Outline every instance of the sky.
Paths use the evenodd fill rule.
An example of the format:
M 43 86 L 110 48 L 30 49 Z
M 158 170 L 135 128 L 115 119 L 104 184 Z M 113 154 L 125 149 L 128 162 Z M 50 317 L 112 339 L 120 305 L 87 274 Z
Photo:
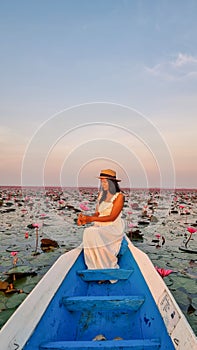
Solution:
M 97 186 L 99 171 L 109 168 L 116 170 L 118 178 L 122 179 L 121 186 L 128 187 L 197 188 L 197 133 L 197 0 L 94 0 L 10 0 L 6 1 L 0 0 L 0 176 L 0 185 L 45 186 Z

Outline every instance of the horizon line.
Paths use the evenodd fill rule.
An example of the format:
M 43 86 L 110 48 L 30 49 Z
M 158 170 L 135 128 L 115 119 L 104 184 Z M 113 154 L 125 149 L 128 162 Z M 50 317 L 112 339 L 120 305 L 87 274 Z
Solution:
M 70 186 L 46 185 L 24 185 L 26 186 L 20 185 L 0 185 L 0 188 L 41 188 L 62 188 L 75 189 L 79 188 L 80 189 L 86 188 L 90 188 L 99 189 L 97 188 L 99 187 L 90 185 L 78 186 Z M 121 189 L 125 189 L 142 190 L 152 190 L 150 189 L 159 190 L 193 190 L 197 191 L 197 187 L 177 187 L 173 188 L 169 187 L 160 187 L 156 186 L 146 187 L 142 187 L 138 186 L 140 187 L 121 187 Z

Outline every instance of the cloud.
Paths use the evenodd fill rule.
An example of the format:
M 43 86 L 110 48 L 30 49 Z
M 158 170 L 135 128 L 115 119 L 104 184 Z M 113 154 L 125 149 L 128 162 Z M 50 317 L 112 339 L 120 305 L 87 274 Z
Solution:
M 150 74 L 154 76 L 162 78 L 168 80 L 178 80 L 192 78 L 197 78 L 197 57 L 181 53 L 175 56 L 177 57 L 173 57 L 173 59 L 159 63 L 152 67 L 145 67 L 145 70 Z
M 197 58 L 196 58 L 192 56 L 180 53 L 179 53 L 177 57 L 175 62 L 174 63 L 175 67 L 183 67 L 189 65 L 193 65 L 191 64 L 197 65 Z

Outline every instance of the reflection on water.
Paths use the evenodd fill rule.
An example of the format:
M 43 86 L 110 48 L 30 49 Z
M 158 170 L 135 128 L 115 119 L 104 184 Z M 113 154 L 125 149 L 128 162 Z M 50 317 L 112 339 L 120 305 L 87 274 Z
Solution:
M 0 235 L 1 239 L 0 254 L 0 327 L 1 327 L 60 255 L 80 244 L 82 240 L 83 228 L 76 225 L 76 219 L 82 203 L 86 204 L 87 213 L 93 213 L 98 190 L 94 188 L 84 188 L 78 189 L 68 188 L 64 189 L 58 188 L 34 188 L 0 187 Z M 197 332 L 197 323 L 196 319 L 197 309 L 196 283 L 197 269 L 196 255 L 197 251 L 197 233 L 193 233 L 187 247 L 189 251 L 180 251 L 180 247 L 184 247 L 189 236 L 188 227 L 197 228 L 197 192 L 193 190 L 179 190 L 175 191 L 165 190 L 124 189 L 125 203 L 123 215 L 126 225 L 125 231 L 135 245 L 148 254 L 154 265 L 160 268 L 174 270 L 171 274 L 165 277 L 165 281 L 196 334 Z M 47 238 L 57 241 L 59 248 L 51 247 L 46 253 L 41 249 L 40 245 L 42 238 Z M 14 276 L 12 272 L 13 265 L 17 266 L 19 274 Z M 38 247 L 36 249 L 36 228 L 34 224 L 38 224 Z M 12 252 L 17 252 L 16 256 Z

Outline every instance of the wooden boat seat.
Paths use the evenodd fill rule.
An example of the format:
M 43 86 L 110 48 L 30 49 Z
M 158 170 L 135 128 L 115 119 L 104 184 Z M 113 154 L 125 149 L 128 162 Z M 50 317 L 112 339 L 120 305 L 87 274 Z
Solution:
M 144 296 L 120 296 L 114 295 L 116 296 L 89 296 L 67 297 L 63 297 L 62 299 L 62 303 L 66 308 L 68 310 L 72 312 L 74 311 L 78 311 L 82 312 L 92 310 L 94 311 L 99 310 L 99 311 L 104 310 L 114 310 L 118 310 L 137 311 L 144 302 L 145 300 Z
M 114 311 L 122 313 L 135 312 L 141 307 L 145 300 L 145 296 L 122 296 L 118 295 L 112 296 L 113 295 L 108 296 L 85 296 L 63 297 L 60 303 L 65 306 L 68 311 L 72 313 L 75 312 L 79 312 L 83 315 L 82 320 L 83 318 L 86 325 L 86 319 L 84 315 L 88 313 L 88 318 L 90 321 L 90 313 L 98 312 L 100 316 L 104 312 L 109 312 Z M 103 341 L 83 340 L 78 339 L 74 340 L 70 340 L 52 341 L 40 344 L 39 349 L 42 350 L 65 350 L 71 349 L 80 350 L 84 349 L 89 350 L 93 350 L 96 348 L 111 350 L 143 350 L 155 350 L 160 349 L 161 343 L 159 339 L 154 339 L 133 339 L 107 340 Z
M 94 270 L 89 269 L 85 270 L 77 271 L 77 274 L 85 281 L 100 281 L 119 280 L 127 280 L 133 272 L 133 269 L 125 270 L 127 269 L 96 269 Z
M 161 344 L 159 340 L 157 339 L 135 339 L 131 340 L 117 340 L 95 341 L 65 341 L 49 342 L 44 344 L 40 346 L 40 350 L 48 350 L 46 349 L 55 350 L 60 350 L 73 349 L 77 350 L 86 349 L 91 350 L 97 348 L 110 350 L 114 349 L 119 350 L 135 350 L 140 350 L 144 349 L 155 350 L 160 348 Z

